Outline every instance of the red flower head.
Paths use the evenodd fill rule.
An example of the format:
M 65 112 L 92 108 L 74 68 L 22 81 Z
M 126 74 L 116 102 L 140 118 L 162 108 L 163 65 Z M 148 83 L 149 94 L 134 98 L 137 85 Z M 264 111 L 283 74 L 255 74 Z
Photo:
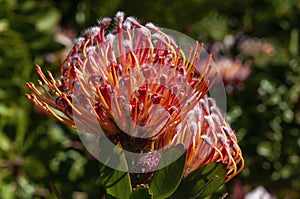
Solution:
M 201 70 L 197 70 L 198 65 L 204 61 L 199 58 L 204 47 L 196 42 L 187 56 L 173 39 L 150 22 L 144 26 L 140 24 L 132 17 L 124 18 L 123 12 L 117 12 L 115 19 L 116 23 L 113 32 L 106 31 L 111 23 L 111 18 L 103 18 L 98 25 L 87 30 L 82 37 L 78 38 L 61 67 L 62 77 L 56 81 L 49 71 L 46 77 L 38 65 L 36 69 L 42 81 L 38 81 L 39 86 L 43 89 L 44 93 L 40 92 L 32 82 L 27 84 L 33 93 L 26 96 L 38 107 L 56 119 L 70 126 L 91 134 L 105 135 L 113 144 L 119 144 L 125 149 L 137 153 L 151 152 L 180 143 L 184 144 L 187 150 L 186 169 L 186 174 L 211 162 L 221 162 L 227 165 L 227 181 L 243 169 L 243 159 L 235 135 L 223 117 L 212 99 L 206 96 L 217 76 L 212 71 L 212 60 L 210 55 Z

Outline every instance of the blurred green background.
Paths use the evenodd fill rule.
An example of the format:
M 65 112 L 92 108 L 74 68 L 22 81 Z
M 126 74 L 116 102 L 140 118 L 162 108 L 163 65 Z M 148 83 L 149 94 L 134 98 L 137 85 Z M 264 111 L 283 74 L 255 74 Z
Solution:
M 59 67 L 62 60 L 72 45 L 72 41 L 89 26 L 96 25 L 97 19 L 107 16 L 112 18 L 117 11 L 122 10 L 129 16 L 136 16 L 143 24 L 150 21 L 161 27 L 177 30 L 206 43 L 208 49 L 216 53 L 215 58 L 226 58 L 230 60 L 240 60 L 243 65 L 248 65 L 251 71 L 249 78 L 237 84 L 234 80 L 227 84 L 228 96 L 227 118 L 236 132 L 245 158 L 246 164 L 244 171 L 225 186 L 221 188 L 221 192 L 229 192 L 229 198 L 241 199 L 245 193 L 260 185 L 264 186 L 267 190 L 278 198 L 300 198 L 300 73 L 299 56 L 300 0 L 230 0 L 226 1 L 208 0 L 139 1 L 135 0 L 63 1 L 54 0 L 42 1 L 0 0 L 0 198 L 7 199 L 55 198 L 54 186 L 62 193 L 63 198 L 101 198 L 103 191 L 99 179 L 99 164 L 84 149 L 75 131 L 55 121 L 37 110 L 25 97 L 24 93 L 28 92 L 24 82 L 31 81 L 36 82 L 37 76 L 34 70 L 35 64 L 41 65 L 44 70 L 51 70 L 59 78 Z M 232 75 L 238 78 L 239 72 Z

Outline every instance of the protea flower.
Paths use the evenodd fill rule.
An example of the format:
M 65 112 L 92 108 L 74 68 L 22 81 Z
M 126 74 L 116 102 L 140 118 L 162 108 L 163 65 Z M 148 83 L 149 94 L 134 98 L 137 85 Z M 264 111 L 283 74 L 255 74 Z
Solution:
M 38 107 L 59 121 L 86 133 L 97 134 L 107 137 L 112 143 L 121 145 L 123 149 L 140 154 L 145 153 L 154 154 L 156 150 L 164 149 L 180 143 L 184 144 L 187 152 L 184 176 L 211 162 L 220 162 L 227 165 L 227 180 L 229 180 L 243 169 L 243 158 L 234 133 L 223 117 L 212 98 L 206 96 L 214 82 L 217 74 L 212 71 L 212 56 L 208 56 L 207 60 L 199 59 L 204 46 L 196 42 L 190 49 L 189 53 L 185 54 L 172 38 L 151 23 L 144 26 L 131 17 L 125 19 L 123 12 L 117 12 L 115 19 L 115 25 L 113 31 L 109 32 L 107 30 L 111 22 L 110 18 L 103 18 L 97 26 L 88 29 L 75 43 L 61 67 L 61 80 L 56 80 L 49 71 L 46 76 L 38 65 L 36 70 L 42 81 L 37 81 L 43 92 L 38 90 L 33 83 L 27 83 L 33 94 L 27 94 L 28 98 Z M 144 167 L 144 171 L 153 171 L 161 154 L 143 157 L 153 162 L 145 164 L 142 157 L 138 163 Z M 199 64 L 205 62 L 204 67 L 199 67 Z

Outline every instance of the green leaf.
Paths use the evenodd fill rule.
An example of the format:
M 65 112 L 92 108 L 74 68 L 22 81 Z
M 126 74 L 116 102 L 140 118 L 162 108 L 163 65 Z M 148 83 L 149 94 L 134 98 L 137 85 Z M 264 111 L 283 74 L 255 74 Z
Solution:
M 140 186 L 138 187 L 131 193 L 130 198 L 131 199 L 150 199 L 154 198 L 151 196 L 153 195 L 149 193 L 149 188 L 144 187 Z
M 11 141 L 12 142 L 9 138 L 2 130 L 1 128 L 0 130 L 0 150 L 1 154 L 3 152 L 8 152 L 12 147 Z
M 191 173 L 185 178 L 184 178 L 176 191 L 172 196 L 172 197 L 177 198 L 203 198 L 211 194 L 217 190 L 224 183 L 226 179 L 226 165 L 225 165 L 221 163 L 210 163 Z
M 104 164 L 102 164 L 100 171 L 101 181 L 104 186 L 105 190 L 106 188 L 106 193 L 116 198 L 129 198 L 131 194 L 132 190 L 130 178 L 130 176 L 128 172 L 120 171 L 116 169 L 114 169 Z M 118 157 L 118 161 L 120 162 L 120 165 L 127 165 L 126 160 L 124 154 L 120 148 L 120 146 L 115 146 L 114 151 L 117 155 L 114 157 Z M 108 159 L 112 157 L 107 157 Z
M 104 164 L 101 170 L 101 180 L 107 193 L 108 194 L 116 198 L 129 198 L 131 193 L 131 188 L 130 177 L 128 172 L 124 172 L 117 170 L 115 170 L 105 165 Z
M 178 157 L 178 154 L 182 154 L 178 159 L 166 167 L 163 168 L 156 171 L 150 183 L 150 190 L 152 194 L 153 192 L 153 198 L 156 199 L 163 199 L 169 197 L 176 189 L 180 183 L 183 174 L 186 157 L 186 150 L 183 154 L 182 151 L 184 150 L 184 146 L 180 144 L 167 150 L 163 155 L 158 165 L 159 169 L 162 165 L 166 165 L 166 162 L 171 162 L 169 161 L 175 158 L 173 157 Z
M 292 28 L 290 35 L 290 39 L 289 50 L 291 55 L 295 57 L 297 57 L 299 52 L 298 45 L 299 47 L 299 29 L 295 28 L 293 30 Z
M 36 24 L 37 29 L 40 31 L 51 31 L 55 26 L 58 22 L 60 18 L 60 14 L 57 10 L 53 9 L 50 10 L 42 15 L 42 13 L 41 12 L 39 16 L 38 14 L 39 19 Z

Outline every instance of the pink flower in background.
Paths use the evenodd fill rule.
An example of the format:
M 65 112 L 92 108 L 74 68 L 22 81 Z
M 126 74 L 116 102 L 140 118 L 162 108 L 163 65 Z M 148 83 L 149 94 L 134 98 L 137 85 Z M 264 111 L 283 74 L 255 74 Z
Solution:
M 222 78 L 224 82 L 225 86 L 230 87 L 237 87 L 237 88 L 243 84 L 249 76 L 251 74 L 251 70 L 249 66 L 243 64 L 239 59 L 221 58 L 215 61 Z
M 239 47 L 239 48 L 243 54 L 253 56 L 259 55 L 257 54 L 261 53 L 270 56 L 274 55 L 275 51 L 275 49 L 273 45 L 272 44 L 257 38 L 247 38 L 240 42 Z
M 262 186 L 259 186 L 257 187 L 250 192 L 245 195 L 245 199 L 255 199 L 253 198 L 262 199 L 276 199 L 276 197 L 272 195 Z

